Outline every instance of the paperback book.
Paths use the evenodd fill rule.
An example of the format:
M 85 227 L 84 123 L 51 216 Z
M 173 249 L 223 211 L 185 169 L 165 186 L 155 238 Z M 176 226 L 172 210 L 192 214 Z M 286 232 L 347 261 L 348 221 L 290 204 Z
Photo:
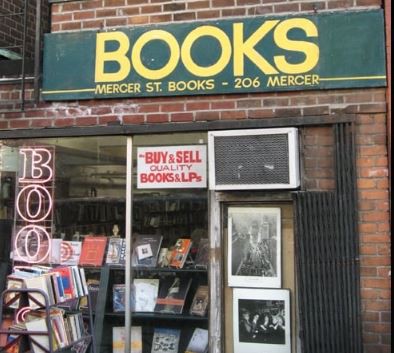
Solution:
M 42 335 L 30 335 L 30 338 L 32 342 L 31 346 L 34 353 L 46 353 L 47 349 L 49 352 L 49 340 L 48 336 Z M 39 318 L 41 319 L 30 320 L 26 321 L 25 324 L 27 330 L 32 331 L 39 331 L 43 332 L 48 330 L 48 327 L 46 323 L 46 319 L 44 318 Z M 55 349 L 60 348 L 56 346 L 55 344 Z M 42 346 L 43 348 L 39 347 Z
M 71 299 L 75 297 L 75 295 L 74 282 L 72 278 L 73 274 L 71 268 L 72 267 L 66 266 L 56 267 L 56 273 L 57 271 L 60 275 L 61 280 L 63 288 L 65 299 Z
M 185 353 L 206 353 L 208 350 L 208 330 L 199 328 L 196 328 L 194 331 L 192 336 L 189 342 Z
M 113 349 L 111 353 L 125 353 L 125 327 L 113 327 L 112 344 Z M 142 328 L 139 326 L 131 326 L 131 348 L 130 353 L 142 353 Z
M 115 265 L 124 265 L 125 263 L 126 247 L 126 241 L 124 238 L 112 237 L 113 238 L 109 238 L 107 254 L 106 255 L 106 264 Z
M 181 238 L 179 239 L 178 239 L 171 254 L 171 259 L 170 266 L 172 267 L 179 268 L 179 269 L 183 268 L 192 245 L 192 243 L 191 239 Z
M 107 243 L 107 237 L 103 236 L 86 236 L 83 242 L 79 263 L 82 266 L 101 266 L 103 262 L 106 247 Z
M 93 313 L 96 309 L 97 298 L 99 290 L 99 280 L 93 279 L 88 279 L 87 282 L 87 287 L 90 298 L 90 301 L 92 308 Z M 88 298 L 89 297 L 85 296 L 80 299 L 80 309 L 85 310 L 89 309 L 88 308 Z
M 24 282 L 22 278 L 15 276 L 9 275 L 7 278 L 7 289 L 11 290 L 16 289 L 14 290 L 22 289 L 24 286 Z M 9 308 L 17 309 L 19 306 L 19 293 L 15 292 L 10 292 L 5 295 L 4 299 L 4 303 L 7 303 Z
M 190 309 L 190 313 L 191 315 L 204 316 L 206 315 L 209 302 L 209 290 L 208 286 L 199 286 L 197 289 L 192 302 Z
M 40 275 L 33 277 L 24 279 L 25 288 L 29 289 L 33 289 L 41 291 L 47 295 L 49 302 L 48 304 L 51 305 L 55 304 L 55 301 L 51 292 L 51 288 L 48 284 L 48 275 Z M 29 306 L 34 309 L 36 309 L 40 307 L 44 307 L 46 305 L 45 298 L 40 292 L 29 292 Z
M 133 240 L 132 251 L 132 267 L 156 267 L 157 265 L 158 256 L 160 249 L 163 237 L 159 235 L 135 235 Z
M 52 344 L 54 350 L 61 349 L 73 341 L 67 337 L 64 320 L 64 310 L 57 308 L 52 308 L 49 312 L 49 320 L 51 324 Z M 47 321 L 47 311 L 45 310 L 29 311 L 25 317 L 25 325 L 27 330 L 32 331 L 48 331 Z M 33 353 L 46 353 L 49 348 L 49 337 L 46 335 L 37 335 L 31 334 L 30 338 L 32 342 Z
M 62 241 L 61 244 L 61 251 L 60 264 L 63 265 L 78 265 L 81 253 L 82 243 L 79 241 Z
M 159 328 L 155 328 L 153 337 L 151 353 L 178 353 L 178 349 L 180 337 L 180 333 L 181 333 L 179 329 Z
M 135 312 L 153 312 L 155 309 L 156 302 L 158 294 L 159 286 L 159 279 L 134 279 L 133 283 L 134 287 L 135 297 Z
M 159 294 L 156 303 L 154 311 L 157 312 L 164 312 L 177 314 L 181 314 L 183 310 L 186 299 L 192 280 L 192 279 L 176 277 L 166 277 L 160 281 Z
M 59 238 L 54 238 L 52 239 L 51 240 L 51 246 L 50 257 L 51 255 L 50 262 L 52 264 L 60 264 L 61 262 L 61 254 L 62 244 L 63 240 Z
M 125 285 L 123 284 L 114 284 L 113 287 L 113 311 L 116 312 L 124 312 L 125 310 Z

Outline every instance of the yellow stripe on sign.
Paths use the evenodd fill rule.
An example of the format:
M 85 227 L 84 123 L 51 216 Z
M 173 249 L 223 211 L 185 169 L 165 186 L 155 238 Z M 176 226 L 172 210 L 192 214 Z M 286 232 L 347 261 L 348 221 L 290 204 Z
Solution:
M 355 80 L 369 80 L 382 79 L 386 79 L 386 76 L 382 75 L 384 76 L 368 76 L 350 77 L 341 77 L 323 78 L 319 78 L 320 81 L 336 81 Z
M 77 89 L 73 90 L 73 89 L 66 90 L 62 90 L 46 91 L 42 91 L 43 94 L 52 94 L 67 93 L 71 93 L 88 92 L 95 92 L 95 89 L 93 88 L 90 88 L 86 89 Z

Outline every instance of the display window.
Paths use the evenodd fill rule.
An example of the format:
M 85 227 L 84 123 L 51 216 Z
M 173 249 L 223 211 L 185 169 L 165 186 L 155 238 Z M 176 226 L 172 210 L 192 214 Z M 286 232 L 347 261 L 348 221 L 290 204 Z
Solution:
M 132 352 L 174 352 L 208 348 L 209 287 L 208 272 L 209 259 L 206 133 L 124 137 L 119 136 L 22 140 L 2 141 L 0 149 L 1 173 L 1 202 L 0 209 L 3 249 L 1 263 L 3 274 L 2 290 L 11 286 L 6 276 L 20 266 L 36 269 L 40 267 L 65 268 L 83 268 L 89 300 L 84 295 L 73 296 L 62 302 L 56 302 L 62 309 L 82 312 L 86 328 L 95 343 L 93 352 L 122 352 L 129 345 Z M 126 333 L 125 326 L 131 330 Z
M 3 253 L 1 263 L 4 278 L 18 266 L 62 268 L 83 268 L 82 285 L 89 295 L 70 296 L 63 302 L 53 302 L 63 309 L 81 313 L 86 329 L 95 345 L 78 346 L 81 352 L 89 350 L 93 353 L 119 353 L 129 350 L 134 353 L 171 352 L 226 352 L 230 353 L 259 352 L 265 349 L 280 353 L 297 353 L 297 304 L 296 300 L 293 207 L 290 195 L 287 191 L 219 191 L 209 190 L 208 133 L 184 133 L 178 134 L 65 138 L 1 141 L 1 216 Z M 4 280 L 1 288 L 10 288 L 10 281 Z

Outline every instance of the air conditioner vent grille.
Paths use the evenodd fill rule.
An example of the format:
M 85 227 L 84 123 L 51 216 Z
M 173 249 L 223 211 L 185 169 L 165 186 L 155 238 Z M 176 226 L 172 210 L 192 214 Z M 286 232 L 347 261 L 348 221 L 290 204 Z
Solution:
M 285 134 L 260 135 L 230 136 L 216 136 L 214 146 L 215 169 L 216 183 L 218 185 L 247 184 L 251 185 L 268 184 L 289 184 L 289 148 L 288 133 Z

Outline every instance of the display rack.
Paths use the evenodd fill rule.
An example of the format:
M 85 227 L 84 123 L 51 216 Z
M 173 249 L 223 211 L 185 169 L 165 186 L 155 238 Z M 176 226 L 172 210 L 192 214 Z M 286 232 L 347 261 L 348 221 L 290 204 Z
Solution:
M 55 305 L 50 305 L 48 296 L 44 291 L 37 289 L 6 289 L 1 294 L 0 301 L 0 322 L 3 322 L 3 313 L 5 309 L 13 310 L 9 306 L 19 300 L 19 308 L 28 307 L 29 303 L 29 299 L 41 305 L 45 304 L 39 308 L 44 309 L 46 314 L 45 318 L 47 330 L 40 331 L 22 330 L 0 330 L 0 334 L 16 335 L 15 339 L 8 343 L 4 347 L 0 347 L 0 351 L 5 351 L 18 343 L 19 348 L 18 353 L 31 352 L 30 347 L 32 342 L 42 350 L 47 353 L 52 353 L 56 352 L 69 353 L 76 352 L 73 349 L 79 342 L 86 342 L 89 346 L 90 353 L 96 353 L 95 342 L 93 328 L 93 317 L 90 302 L 90 297 L 88 294 L 89 312 L 88 316 L 89 320 L 89 329 L 90 333 L 85 335 L 66 346 L 55 350 L 53 346 L 53 333 L 52 324 L 50 318 L 50 309 L 53 307 L 62 306 L 65 302 L 59 303 Z M 33 336 L 48 336 L 49 349 L 43 346 L 32 337 Z M 40 294 L 45 299 L 43 303 L 36 301 L 34 297 L 31 294 L 34 293 Z M 15 293 L 10 300 L 6 301 L 6 296 L 13 293 Z
M 108 320 L 112 320 L 122 322 L 126 313 L 112 312 L 110 308 L 111 297 L 107 293 L 112 293 L 111 284 L 111 275 L 116 271 L 125 271 L 124 267 L 106 265 L 102 267 L 101 272 L 100 288 L 97 300 L 94 323 L 94 331 L 96 339 L 97 348 L 96 353 L 107 353 L 101 348 L 105 346 L 103 343 L 105 330 L 104 325 Z M 208 316 L 201 317 L 188 314 L 188 309 L 185 313 L 179 314 L 162 313 L 134 312 L 131 314 L 133 325 L 143 326 L 143 335 L 145 335 L 144 342 L 150 341 L 153 334 L 153 326 L 159 326 L 172 327 L 176 326 L 193 328 L 198 326 L 208 328 Z M 134 276 L 138 271 L 141 275 L 142 272 L 153 274 L 159 274 L 166 275 L 175 274 L 193 277 L 200 276 L 207 282 L 207 270 L 192 268 L 177 269 L 167 268 L 141 268 L 137 267 L 133 269 Z M 179 352 L 183 352 L 191 336 L 191 331 L 185 337 L 181 338 Z M 186 310 L 190 307 L 191 298 L 190 296 L 185 305 Z M 193 288 L 190 293 L 195 293 Z M 147 352 L 145 348 L 142 352 Z
M 133 233 L 153 235 L 160 233 L 163 237 L 162 247 L 169 247 L 175 244 L 177 238 L 184 237 L 192 237 L 192 232 L 196 229 L 206 229 L 207 219 L 207 201 L 205 197 L 187 194 L 171 195 L 144 195 L 136 195 L 133 204 Z M 65 239 L 70 239 L 77 230 L 82 236 L 90 233 L 110 236 L 114 223 L 120 227 L 120 235 L 126 235 L 123 228 L 125 221 L 125 199 L 116 197 L 89 197 L 91 196 L 57 200 L 57 204 L 55 216 L 57 233 L 65 233 Z M 150 352 L 154 327 L 175 327 L 182 328 L 186 333 L 180 340 L 179 353 L 184 351 L 195 327 L 208 328 L 208 317 L 189 315 L 188 311 L 195 292 L 199 283 L 208 284 L 208 270 L 196 268 L 161 268 L 132 267 L 132 278 L 177 276 L 194 278 L 182 314 L 138 312 L 131 312 L 132 325 L 142 326 L 143 353 Z M 92 310 L 96 353 L 113 353 L 113 337 L 111 333 L 113 327 L 121 327 L 125 325 L 125 312 L 113 312 L 112 308 L 113 292 L 113 284 L 125 284 L 125 265 L 106 265 L 99 267 L 84 267 L 87 272 L 87 278 L 99 280 L 97 295 L 94 299 L 95 306 Z

